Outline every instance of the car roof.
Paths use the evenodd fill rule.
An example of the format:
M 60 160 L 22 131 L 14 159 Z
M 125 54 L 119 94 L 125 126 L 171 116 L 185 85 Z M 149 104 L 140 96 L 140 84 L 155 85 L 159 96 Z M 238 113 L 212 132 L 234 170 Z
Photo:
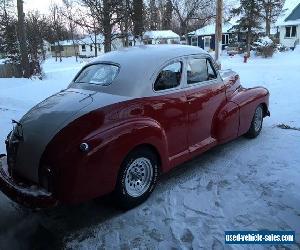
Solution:
M 99 62 L 108 61 L 117 63 L 123 66 L 123 64 L 136 64 L 140 63 L 145 64 L 145 58 L 149 64 L 147 65 L 149 68 L 151 61 L 156 66 L 174 58 L 192 54 L 207 54 L 207 52 L 200 48 L 195 46 L 167 44 L 159 45 L 143 45 L 131 47 L 123 48 L 119 50 L 106 53 L 96 58 L 93 62 Z
M 82 88 L 104 92 L 112 94 L 128 96 L 141 97 L 150 96 L 154 94 L 152 87 L 152 83 L 156 79 L 152 79 L 157 71 L 165 64 L 183 56 L 194 55 L 209 55 L 207 52 L 200 48 L 195 46 L 167 44 L 169 45 L 144 45 L 125 48 L 107 53 L 105 53 L 91 61 L 91 62 L 84 67 L 94 64 L 101 63 L 109 63 L 118 65 L 120 69 L 117 76 L 109 86 L 102 86 L 90 84 L 83 86 L 73 83 L 68 87 L 75 87 Z

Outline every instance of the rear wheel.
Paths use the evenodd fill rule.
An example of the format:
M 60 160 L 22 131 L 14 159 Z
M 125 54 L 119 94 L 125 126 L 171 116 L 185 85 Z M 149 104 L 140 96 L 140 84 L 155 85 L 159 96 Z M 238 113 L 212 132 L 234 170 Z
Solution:
M 256 109 L 251 123 L 250 127 L 248 131 L 248 132 L 244 135 L 249 138 L 253 138 L 257 137 L 260 133 L 262 128 L 263 120 L 263 109 L 262 105 L 259 105 Z
M 125 209 L 129 209 L 138 205 L 147 199 L 153 190 L 155 186 L 157 181 L 158 171 L 158 162 L 156 154 L 146 147 L 141 147 L 133 151 L 127 156 L 122 165 L 119 174 L 117 182 L 117 186 L 115 192 L 117 200 L 118 205 Z

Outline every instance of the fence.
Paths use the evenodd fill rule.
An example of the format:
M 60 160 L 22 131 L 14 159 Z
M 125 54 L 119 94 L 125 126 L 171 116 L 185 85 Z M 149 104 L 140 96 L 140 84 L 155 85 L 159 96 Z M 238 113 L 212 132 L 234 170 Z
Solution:
M 20 65 L 6 64 L 0 64 L 0 78 L 8 78 L 15 77 L 19 78 L 22 77 L 22 73 Z

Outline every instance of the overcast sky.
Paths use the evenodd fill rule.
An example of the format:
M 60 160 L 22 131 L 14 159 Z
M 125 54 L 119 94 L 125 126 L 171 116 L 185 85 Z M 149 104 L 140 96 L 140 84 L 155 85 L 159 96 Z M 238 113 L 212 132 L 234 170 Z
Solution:
M 49 0 L 51 1 L 45 0 L 24 0 L 24 9 L 26 13 L 29 10 L 38 10 L 43 13 L 44 13 L 48 12 L 49 8 L 49 7 L 51 4 L 52 3 L 56 3 L 61 4 L 62 2 L 62 0 Z
M 51 3 L 55 3 L 62 4 L 62 0 L 49 0 L 51 1 L 45 0 L 24 0 L 24 8 L 26 13 L 29 10 L 38 10 L 43 13 L 47 13 L 51 4 Z M 240 0 L 226 0 L 223 2 L 230 6 L 234 5 L 240 2 L 238 1 Z

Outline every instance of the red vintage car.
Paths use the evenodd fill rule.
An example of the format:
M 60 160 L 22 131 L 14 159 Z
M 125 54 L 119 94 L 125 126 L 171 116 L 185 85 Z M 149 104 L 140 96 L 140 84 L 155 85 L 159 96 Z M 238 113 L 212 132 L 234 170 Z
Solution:
M 154 189 L 159 175 L 217 145 L 244 135 L 254 138 L 261 132 L 264 117 L 269 115 L 269 91 L 261 87 L 247 89 L 242 87 L 238 75 L 231 71 L 219 72 L 209 54 L 197 47 L 180 45 L 151 45 L 129 48 L 105 54 L 82 68 L 68 88 L 48 98 L 33 108 L 19 121 L 14 121 L 14 129 L 6 139 L 7 155 L 1 159 L 0 178 L 0 189 L 11 199 L 26 206 L 45 208 L 61 203 L 71 204 L 81 202 L 110 193 L 114 194 L 121 206 L 128 208 L 138 205 L 146 199 Z

